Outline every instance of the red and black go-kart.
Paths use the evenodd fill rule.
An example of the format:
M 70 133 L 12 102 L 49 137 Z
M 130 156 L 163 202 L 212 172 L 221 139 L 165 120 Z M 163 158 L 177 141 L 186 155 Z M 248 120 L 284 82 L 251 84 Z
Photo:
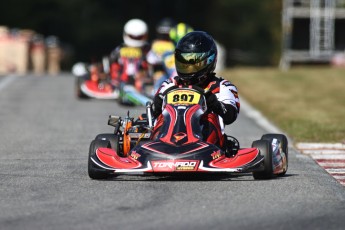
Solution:
M 88 99 L 92 98 L 97 99 L 119 99 L 119 89 L 117 88 L 108 74 L 103 72 L 103 67 L 97 64 L 93 64 L 89 66 L 89 71 L 85 71 L 85 73 L 76 77 L 75 85 L 75 89 L 76 97 L 80 99 Z
M 164 122 L 159 135 L 156 139 L 151 139 L 152 128 L 151 103 L 147 105 L 146 112 L 141 119 L 135 120 L 128 115 L 123 119 L 117 116 L 109 116 L 108 124 L 115 127 L 114 133 L 97 135 L 90 145 L 88 164 L 88 173 L 91 179 L 103 179 L 123 174 L 154 174 L 161 175 L 165 174 L 192 173 L 237 173 L 252 172 L 255 179 L 268 179 L 285 175 L 288 167 L 288 147 L 287 138 L 281 134 L 264 134 L 261 139 L 253 142 L 251 148 L 240 148 L 237 140 L 231 136 L 227 142 L 231 151 L 225 151 L 214 145 L 203 141 L 200 124 L 200 120 L 207 108 L 203 93 L 193 88 L 174 88 L 166 93 L 163 100 L 165 107 L 163 111 Z

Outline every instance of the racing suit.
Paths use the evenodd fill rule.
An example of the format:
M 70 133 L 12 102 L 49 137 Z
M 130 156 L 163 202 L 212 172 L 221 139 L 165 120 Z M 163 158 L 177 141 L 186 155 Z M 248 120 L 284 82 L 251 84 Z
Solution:
M 136 86 L 137 89 L 141 89 L 144 81 L 149 81 L 147 73 L 148 65 L 146 59 L 147 52 L 148 52 L 150 47 L 148 43 L 142 47 L 132 47 L 122 44 L 117 47 L 111 52 L 110 57 L 110 74 L 111 78 L 115 83 L 116 86 L 119 86 L 120 83 L 132 84 Z
M 221 78 L 216 77 L 214 73 L 211 73 L 211 75 L 201 88 L 204 89 L 208 108 L 201 120 L 203 136 L 204 141 L 218 146 L 222 148 L 224 147 L 224 126 L 232 123 L 236 120 L 240 110 L 240 102 L 236 86 L 230 82 Z M 163 95 L 165 91 L 174 86 L 178 85 L 177 81 L 178 77 L 173 77 L 164 82 L 163 83 L 156 93 L 153 102 L 153 115 L 156 119 L 152 137 L 153 139 L 159 134 L 159 130 L 163 123 L 162 106 Z
M 170 77 L 175 76 L 176 73 L 174 61 L 174 54 L 175 46 L 173 42 L 169 40 L 157 39 L 152 42 L 151 49 L 147 55 L 147 60 L 150 65 L 150 73 L 153 77 L 154 85 L 154 91 L 156 92 L 162 83 Z

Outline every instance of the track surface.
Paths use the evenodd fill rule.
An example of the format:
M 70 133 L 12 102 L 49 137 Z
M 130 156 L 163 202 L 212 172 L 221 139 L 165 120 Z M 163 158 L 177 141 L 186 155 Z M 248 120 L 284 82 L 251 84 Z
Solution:
M 74 98 L 74 79 L 69 74 L 56 77 L 17 77 L 9 83 L 2 84 L 0 93 L 0 229 L 188 229 L 344 229 L 345 209 L 345 189 L 323 169 L 308 156 L 303 155 L 290 148 L 290 166 L 286 177 L 265 181 L 254 181 L 250 173 L 239 176 L 212 176 L 181 178 L 169 178 L 122 176 L 110 181 L 97 181 L 89 179 L 87 173 L 87 157 L 89 144 L 96 135 L 103 132 L 112 132 L 112 128 L 106 125 L 108 114 L 124 115 L 128 109 L 112 101 L 87 100 L 81 101 Z M 249 147 L 252 141 L 259 138 L 266 132 L 243 113 L 227 133 L 235 135 L 244 147 Z M 141 113 L 141 108 L 129 108 L 137 114 Z M 0 77 L 1 82 L 5 77 Z

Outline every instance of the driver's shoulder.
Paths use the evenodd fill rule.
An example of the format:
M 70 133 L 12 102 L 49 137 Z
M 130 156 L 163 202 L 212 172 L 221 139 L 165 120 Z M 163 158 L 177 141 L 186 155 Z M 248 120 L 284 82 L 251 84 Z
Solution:
M 215 75 L 213 75 L 213 76 L 209 78 L 209 81 L 206 87 L 206 89 L 215 90 L 217 88 L 223 87 L 227 85 L 228 85 L 232 84 L 230 82 L 226 80 L 221 77 L 219 77 Z
M 158 90 L 159 93 L 164 93 L 169 89 L 175 86 L 176 86 L 176 84 L 172 78 L 170 78 L 168 79 L 163 82 Z
M 223 87 L 229 87 L 236 86 L 229 80 L 225 79 L 221 77 L 217 77 L 215 76 L 218 80 L 220 86 Z

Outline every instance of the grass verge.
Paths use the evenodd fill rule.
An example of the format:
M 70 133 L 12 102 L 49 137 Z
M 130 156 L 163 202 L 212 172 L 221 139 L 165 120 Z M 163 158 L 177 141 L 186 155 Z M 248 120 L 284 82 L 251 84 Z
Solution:
M 288 133 L 291 138 L 296 142 L 345 142 L 345 70 L 341 69 L 326 67 L 295 67 L 288 71 L 283 72 L 276 68 L 235 68 L 224 71 L 221 75 L 235 84 L 238 88 L 239 92 L 239 96 L 244 98 L 253 106 L 259 110 L 269 119 L 281 129 Z

